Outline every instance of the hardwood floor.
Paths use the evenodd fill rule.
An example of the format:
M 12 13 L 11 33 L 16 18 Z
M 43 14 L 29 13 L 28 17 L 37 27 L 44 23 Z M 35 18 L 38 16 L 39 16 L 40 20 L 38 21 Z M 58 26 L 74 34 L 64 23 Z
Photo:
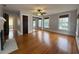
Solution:
M 40 30 L 36 30 L 38 31 L 33 31 L 33 32 L 27 35 L 28 34 L 24 35 L 23 35 L 16 37 L 16 41 L 19 49 L 17 50 L 12 52 L 11 54 L 63 54 L 66 53 L 64 54 L 70 53 L 70 54 L 74 53 L 78 53 L 78 51 L 75 38 L 71 36 L 64 35 L 55 33 L 48 32 Z

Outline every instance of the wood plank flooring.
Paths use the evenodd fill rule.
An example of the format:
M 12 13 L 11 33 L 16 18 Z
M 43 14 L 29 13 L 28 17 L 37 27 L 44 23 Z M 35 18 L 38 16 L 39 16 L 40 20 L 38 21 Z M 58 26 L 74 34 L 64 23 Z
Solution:
M 71 54 L 78 53 L 78 51 L 76 43 L 76 39 L 74 37 L 66 35 L 64 35 L 56 33 L 47 32 L 42 30 L 35 30 L 37 31 L 33 31 L 32 33 L 24 35 L 18 36 L 16 37 L 16 41 L 19 49 L 15 51 L 14 51 L 10 54 L 69 54 L 67 53 Z

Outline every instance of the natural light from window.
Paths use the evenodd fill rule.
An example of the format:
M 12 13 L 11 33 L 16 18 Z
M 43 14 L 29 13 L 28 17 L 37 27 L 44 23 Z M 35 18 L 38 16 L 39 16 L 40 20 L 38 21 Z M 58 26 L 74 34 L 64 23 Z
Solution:
M 49 28 L 49 18 L 45 19 L 44 20 L 44 28 Z
M 39 24 L 39 25 L 37 26 L 42 27 L 42 20 L 38 20 Z
M 59 29 L 62 30 L 68 30 L 68 17 L 62 17 L 64 18 L 59 18 Z
M 13 24 L 13 18 L 11 17 L 9 17 L 9 25 L 12 26 Z
M 33 20 L 33 27 L 34 29 L 36 25 L 36 21 Z

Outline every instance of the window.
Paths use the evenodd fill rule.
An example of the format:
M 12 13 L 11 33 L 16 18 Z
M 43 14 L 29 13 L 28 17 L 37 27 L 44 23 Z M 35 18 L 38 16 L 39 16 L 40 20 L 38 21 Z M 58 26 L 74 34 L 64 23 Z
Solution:
M 68 30 L 68 17 L 69 19 L 68 15 L 62 15 L 64 16 L 60 16 L 59 21 L 59 29 L 62 30 Z
M 37 27 L 36 26 L 36 22 L 37 21 L 33 20 L 33 28 Z
M 44 21 L 44 28 L 49 28 L 49 18 L 45 18 Z
M 42 20 L 40 20 L 42 19 L 38 20 L 38 26 L 41 27 L 42 27 Z

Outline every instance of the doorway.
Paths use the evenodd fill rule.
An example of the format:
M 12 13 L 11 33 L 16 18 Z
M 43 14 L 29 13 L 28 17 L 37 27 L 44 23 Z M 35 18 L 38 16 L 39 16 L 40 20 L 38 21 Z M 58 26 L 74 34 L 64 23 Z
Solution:
M 9 16 L 9 30 L 13 30 L 13 17 L 11 16 Z
M 22 16 L 23 18 L 23 34 L 28 34 L 28 16 L 24 15 Z
M 35 31 L 37 27 L 37 20 L 34 16 L 32 22 L 32 27 L 33 31 Z
M 9 15 L 7 13 L 3 13 L 3 17 L 5 18 L 6 22 L 4 24 L 4 36 L 8 37 L 9 31 Z
M 14 14 L 8 13 L 6 12 L 6 13 L 3 13 L 3 16 L 5 18 L 6 22 L 4 23 L 4 29 L 3 32 L 1 34 L 2 35 L 2 40 L 1 40 L 1 50 L 5 50 L 7 47 L 11 47 L 11 45 L 6 45 L 7 44 L 10 43 L 10 44 L 13 44 L 11 43 L 11 40 L 12 42 L 14 41 L 15 42 L 15 36 L 18 36 L 16 35 L 17 33 L 16 32 L 17 32 L 17 23 L 16 22 L 17 21 L 17 17 Z M 6 46 L 6 48 L 4 46 Z M 15 46 L 15 45 L 12 45 Z M 14 43 L 13 43 L 14 44 Z
M 8 35 L 9 39 L 12 39 L 14 36 L 14 17 L 13 16 L 9 16 L 9 37 Z

